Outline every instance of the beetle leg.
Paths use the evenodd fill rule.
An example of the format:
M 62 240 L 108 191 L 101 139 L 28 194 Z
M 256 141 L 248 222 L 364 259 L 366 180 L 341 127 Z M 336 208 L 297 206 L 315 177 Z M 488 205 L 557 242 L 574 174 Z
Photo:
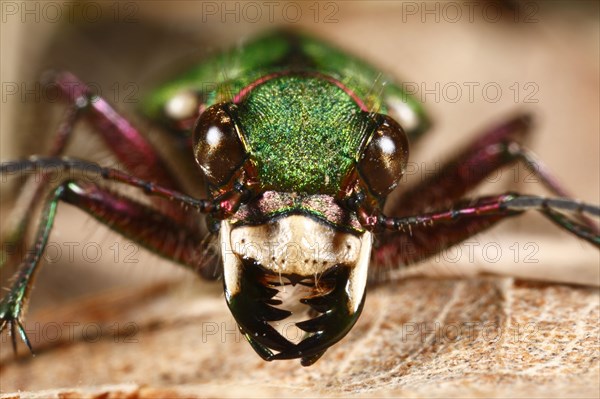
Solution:
M 371 271 L 370 279 L 376 281 L 384 281 L 386 277 L 386 271 L 413 264 L 436 254 L 473 236 L 490 227 L 509 215 L 481 215 L 476 217 L 456 219 L 431 226 L 415 225 L 406 226 L 407 231 L 402 234 L 395 232 L 382 233 L 376 236 L 377 238 L 372 256 Z
M 393 203 L 388 213 L 394 216 L 405 216 L 422 214 L 441 209 L 460 206 L 459 199 L 476 186 L 489 174 L 520 160 L 540 178 L 541 183 L 551 191 L 560 196 L 568 196 L 565 190 L 556 181 L 545 166 L 541 163 L 527 150 L 521 144 L 531 131 L 531 118 L 527 115 L 519 115 L 485 132 L 473 143 L 461 151 L 441 168 L 439 172 L 422 181 L 402 194 L 400 198 Z M 408 265 L 427 258 L 480 232 L 513 213 L 481 214 L 476 217 L 448 220 L 444 223 L 425 227 L 418 225 L 407 225 L 411 234 L 383 233 L 378 235 L 373 256 L 374 270 L 381 269 L 385 265 Z M 598 235 L 597 227 L 584 215 L 574 214 L 578 224 L 551 211 L 546 211 L 545 215 L 554 222 L 565 228 L 577 235 Z M 581 224 L 585 225 L 586 229 L 580 230 Z
M 11 212 L 9 217 L 2 232 L 5 239 L 2 240 L 3 243 L 10 242 L 9 249 L 4 244 L 0 250 L 0 269 L 6 264 L 11 262 L 11 253 L 15 254 L 24 251 L 24 238 L 27 227 L 30 225 L 32 214 L 31 210 L 42 196 L 45 184 L 47 183 L 50 177 L 46 175 L 38 179 L 28 179 L 15 202 L 16 206 Z M 68 109 L 64 118 L 57 131 L 53 140 L 53 144 L 49 156 L 54 157 L 62 154 L 68 142 L 81 109 L 80 107 L 75 106 Z
M 585 226 L 571 220 L 560 211 L 573 216 L 585 214 L 600 216 L 600 207 L 591 205 L 565 198 L 548 198 L 510 193 L 503 195 L 479 198 L 469 201 L 469 205 L 457 206 L 449 210 L 399 218 L 394 218 L 383 216 L 379 217 L 379 224 L 387 230 L 404 231 L 410 232 L 410 228 L 415 225 L 432 226 L 438 223 L 447 223 L 462 218 L 473 218 L 497 215 L 506 217 L 518 214 L 528 210 L 536 210 L 561 227 L 595 245 L 600 247 L 600 236 Z
M 210 249 L 202 235 L 195 229 L 189 229 L 169 216 L 148 205 L 144 205 L 132 199 L 103 188 L 92 182 L 65 181 L 53 190 L 46 201 L 42 212 L 41 219 L 32 248 L 28 251 L 13 278 L 11 287 L 8 293 L 0 302 L 0 333 L 6 326 L 10 329 L 14 347 L 17 331 L 31 351 L 32 347 L 21 325 L 34 278 L 39 268 L 41 256 L 46 246 L 54 221 L 59 201 L 75 205 L 120 234 L 133 240 L 156 254 L 175 261 L 196 271 L 204 277 L 215 278 L 218 271 L 216 260 L 210 256 Z M 148 192 L 160 195 L 168 190 L 154 186 Z M 207 206 L 199 211 L 215 210 L 216 206 Z M 123 180 L 123 176 L 114 176 L 116 180 Z M 2 172 L 4 172 L 7 164 L 2 164 Z M 169 197 L 174 200 L 175 195 Z
M 410 264 L 428 257 L 462 241 L 499 221 L 511 216 L 516 216 L 528 210 L 537 210 L 560 227 L 600 248 L 600 235 L 585 224 L 575 221 L 572 217 L 586 214 L 600 217 L 600 208 L 566 198 L 547 198 L 509 193 L 502 195 L 460 201 L 449 210 L 426 213 L 418 215 L 396 218 L 383 216 L 379 216 L 379 225 L 383 228 L 405 234 L 387 234 L 382 237 L 377 250 L 374 254 L 375 262 L 380 268 L 384 265 L 399 261 L 404 264 Z
M 47 84 L 57 86 L 63 98 L 71 104 L 53 139 L 52 147 L 46 156 L 55 157 L 62 155 L 74 131 L 74 125 L 83 115 L 90 121 L 109 149 L 125 167 L 130 172 L 143 179 L 149 180 L 166 187 L 181 190 L 181 185 L 152 145 L 138 130 L 119 114 L 102 98 L 92 94 L 88 86 L 71 73 L 60 72 L 52 75 Z M 43 176 L 36 181 L 29 180 L 17 200 L 18 207 L 12 212 L 8 223 L 2 233 L 5 238 L 2 242 L 10 242 L 10 249 L 3 246 L 0 250 L 0 268 L 9 263 L 14 263 L 10 256 L 9 252 L 15 253 L 22 252 L 26 228 L 30 225 L 31 212 L 28 210 L 33 209 L 49 178 Z M 179 207 L 164 203 L 160 206 L 179 221 L 187 221 L 186 217 Z
M 553 193 L 561 197 L 571 197 L 552 175 L 544 164 L 522 145 L 527 136 L 531 134 L 533 124 L 530 115 L 522 113 L 484 132 L 472 143 L 443 165 L 439 172 L 425 179 L 409 189 L 390 207 L 389 213 L 399 217 L 450 206 L 492 173 L 515 162 L 520 161 L 538 177 L 541 183 Z M 427 209 L 422 205 L 426 203 Z
M 3 162 L 0 166 L 0 175 L 6 175 L 23 174 L 39 172 L 43 174 L 51 173 L 60 174 L 64 176 L 72 176 L 87 180 L 102 180 L 118 182 L 143 190 L 145 194 L 169 200 L 180 206 L 195 208 L 202 213 L 211 213 L 220 211 L 221 205 L 212 200 L 197 199 L 177 191 L 137 177 L 117 169 L 101 166 L 96 163 L 72 158 L 66 158 L 38 157 L 34 156 L 27 160 Z
M 116 169 L 101 167 L 94 163 L 78 160 L 63 158 L 41 158 L 33 157 L 28 160 L 1 163 L 0 174 L 5 176 L 17 174 L 24 175 L 30 172 L 37 172 L 41 176 L 40 180 L 45 181 L 53 174 L 70 174 L 82 176 L 86 179 L 92 178 L 116 181 L 142 189 L 147 194 L 157 197 L 161 197 L 171 201 L 164 201 L 172 209 L 178 209 L 179 214 L 186 214 L 186 209 L 182 209 L 180 205 L 195 208 L 204 213 L 210 213 L 221 210 L 221 205 L 232 206 L 225 200 L 223 204 L 210 200 L 199 200 L 178 192 L 135 177 Z M 8 260 L 13 260 L 11 253 L 20 253 L 20 246 L 19 242 L 23 237 L 16 237 L 17 246 L 15 245 L 14 236 L 3 236 L 2 241 L 2 265 L 6 264 Z M 191 225 L 189 216 L 183 221 L 174 218 L 172 214 L 166 213 L 188 229 L 197 228 L 199 224 Z M 47 184 L 38 186 L 35 191 L 42 190 Z
M 388 213 L 398 216 L 403 216 L 425 211 L 424 206 L 430 209 L 437 209 L 450 205 L 461 197 L 483 180 L 487 175 L 515 160 L 506 149 L 505 143 L 520 142 L 529 133 L 531 122 L 528 115 L 520 115 L 491 129 L 483 134 L 443 165 L 438 172 L 421 181 L 403 193 L 401 197 L 390 206 Z
M 95 127 L 97 132 L 111 151 L 129 172 L 143 179 L 150 180 L 165 187 L 180 190 L 181 185 L 176 177 L 168 168 L 165 162 L 152 145 L 138 130 L 121 115 L 103 98 L 93 94 L 85 83 L 69 72 L 59 72 L 54 75 L 50 82 L 58 87 L 63 97 L 73 105 L 82 109 L 82 115 Z
M 189 217 L 189 208 L 194 209 L 200 213 L 212 215 L 217 218 L 222 214 L 227 215 L 233 210 L 238 208 L 241 202 L 247 198 L 249 193 L 243 186 L 235 186 L 231 194 L 227 193 L 214 200 L 197 199 L 177 191 L 166 188 L 128 174 L 117 169 L 102 167 L 92 162 L 65 158 L 40 158 L 34 157 L 28 160 L 8 162 L 0 164 L 0 176 L 5 175 L 25 174 L 42 170 L 42 176 L 53 174 L 67 176 L 68 180 L 63 177 L 61 185 L 70 180 L 115 182 L 141 189 L 144 194 L 166 200 L 174 206 L 180 206 L 186 214 L 188 219 L 196 223 L 195 219 Z M 99 199 L 92 195 L 88 200 L 88 204 L 95 203 L 98 208 L 103 203 L 105 207 L 111 202 L 114 206 L 113 211 L 118 215 L 123 208 L 119 201 L 125 201 L 127 197 L 110 197 L 108 191 L 104 190 L 98 196 L 104 195 L 108 197 Z M 182 223 L 165 212 L 165 217 L 172 218 L 172 223 L 177 223 L 177 229 L 189 230 L 189 234 L 202 235 L 187 223 Z M 103 209 L 96 217 L 102 220 L 102 216 L 110 218 L 110 213 L 108 209 Z M 160 210 L 151 207 L 152 214 L 160 214 Z M 172 254 L 164 254 L 168 258 L 177 260 L 177 257 Z M 80 206 L 83 200 L 79 199 L 71 203 Z M 89 206 L 84 206 L 81 208 L 91 213 Z M 123 234 L 128 235 L 127 231 L 122 231 Z
M 110 189 L 101 187 L 94 183 L 78 182 L 69 182 L 66 187 L 60 199 L 83 210 L 102 223 L 107 225 L 113 230 L 128 238 L 160 256 L 178 263 L 196 271 L 204 277 L 214 279 L 217 271 L 209 262 L 215 259 L 207 259 L 210 248 L 205 242 L 207 233 L 202 233 L 197 229 L 190 229 L 152 206 L 142 204 L 132 199 L 111 191 Z M 197 218 L 198 224 L 201 218 Z M 202 243 L 204 247 L 200 248 Z

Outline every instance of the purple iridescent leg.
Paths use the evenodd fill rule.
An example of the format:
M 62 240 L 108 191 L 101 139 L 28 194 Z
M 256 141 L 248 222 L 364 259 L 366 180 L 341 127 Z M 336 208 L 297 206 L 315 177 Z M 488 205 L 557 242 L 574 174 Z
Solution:
M 15 209 L 13 209 L 2 231 L 0 254 L 0 268 L 7 264 L 18 264 L 16 256 L 24 251 L 24 238 L 27 228 L 30 224 L 33 213 L 31 212 L 42 197 L 45 186 L 48 182 L 50 176 L 42 175 L 37 179 L 28 179 L 21 191 L 17 200 Z M 68 109 L 65 116 L 54 137 L 52 146 L 49 152 L 49 156 L 54 157 L 62 154 L 72 134 L 74 125 L 79 116 L 81 109 L 75 106 Z
M 89 121 L 103 140 L 105 144 L 130 173 L 165 187 L 181 190 L 181 186 L 177 178 L 169 169 L 164 161 L 153 146 L 149 142 L 135 127 L 122 116 L 103 98 L 93 94 L 87 85 L 69 72 L 60 72 L 55 75 L 53 82 L 60 90 L 63 98 L 73 105 L 82 109 L 81 115 Z
M 132 199 L 98 186 L 97 181 L 113 181 L 142 189 L 146 194 L 165 199 L 175 204 L 198 212 L 192 212 L 200 222 L 200 213 L 209 213 L 218 212 L 222 202 L 206 200 L 198 200 L 178 192 L 132 176 L 115 169 L 103 168 L 95 164 L 83 161 L 48 158 L 25 161 L 3 163 L 0 168 L 0 173 L 4 175 L 29 172 L 42 169 L 44 176 L 54 173 L 63 173 L 68 172 L 77 178 L 64 181 L 50 191 L 45 202 L 39 226 L 31 249 L 17 270 L 8 293 L 0 302 L 0 332 L 6 327 L 10 328 L 14 348 L 17 332 L 31 350 L 31 345 L 25 334 L 22 324 L 22 318 L 36 273 L 39 269 L 39 262 L 48 240 L 54 221 L 59 202 L 65 202 L 77 206 L 111 228 L 161 256 L 171 259 L 193 269 L 205 277 L 214 277 L 216 270 L 214 260 L 211 256 L 204 236 L 194 229 L 189 229 L 169 215 L 158 210 L 154 206 L 144 205 Z
M 109 149 L 124 166 L 126 170 L 142 178 L 173 189 L 181 190 L 181 186 L 174 174 L 170 171 L 156 150 L 139 131 L 109 105 L 107 101 L 91 92 L 88 86 L 71 73 L 61 72 L 53 75 L 50 84 L 56 86 L 65 100 L 71 104 L 53 140 L 52 147 L 47 155 L 51 157 L 61 156 L 74 131 L 73 128 L 77 121 L 84 117 L 95 127 L 94 131 L 101 137 Z M 31 221 L 32 214 L 31 209 L 35 208 L 48 182 L 48 176 L 41 175 L 37 180 L 29 180 L 18 198 L 17 207 L 13 212 L 3 232 L 2 245 L 0 256 L 0 266 L 18 263 L 17 255 L 23 252 L 25 232 Z M 159 208 L 181 222 L 188 220 L 180 208 L 164 201 Z M 195 227 L 188 224 L 189 229 Z
M 486 229 L 501 220 L 519 214 L 528 209 L 536 209 L 559 226 L 595 245 L 600 241 L 597 228 L 584 213 L 596 214 L 598 208 L 582 204 L 568 198 L 547 200 L 529 196 L 507 195 L 468 201 L 459 199 L 475 187 L 489 174 L 520 160 L 537 175 L 542 183 L 552 192 L 561 196 L 566 196 L 566 192 L 551 175 L 543 164 L 539 163 L 529 151 L 523 148 L 521 143 L 530 131 L 531 124 L 528 116 L 519 116 L 486 132 L 444 166 L 439 173 L 421 182 L 406 192 L 393 205 L 390 215 L 405 217 L 394 218 L 382 217 L 379 221 L 389 230 L 405 230 L 403 235 L 397 231 L 379 234 L 373 256 L 373 268 L 375 272 L 384 268 L 408 265 L 429 257 Z M 560 211 L 551 206 L 561 205 Z M 528 204 L 518 209 L 517 204 Z M 565 216 L 561 211 L 570 214 Z

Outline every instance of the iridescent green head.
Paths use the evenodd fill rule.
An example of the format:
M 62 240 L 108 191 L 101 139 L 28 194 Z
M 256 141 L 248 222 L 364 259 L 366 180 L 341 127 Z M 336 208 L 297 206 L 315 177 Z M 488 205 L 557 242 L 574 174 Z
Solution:
M 240 186 L 251 193 L 238 209 L 222 216 L 220 227 L 226 300 L 243 333 L 257 352 L 267 360 L 301 358 L 303 366 L 312 364 L 332 345 L 344 337 L 356 321 L 363 307 L 372 241 L 366 215 L 357 213 L 356 202 L 368 204 L 363 209 L 378 211 L 386 196 L 398 183 L 405 169 L 408 155 L 407 139 L 401 127 L 388 116 L 369 112 L 355 93 L 336 79 L 320 73 L 290 71 L 266 75 L 249 84 L 235 95 L 231 101 L 217 103 L 203 110 L 194 128 L 194 151 L 196 159 L 215 198 L 223 196 Z M 307 334 L 298 343 L 276 331 L 276 324 L 297 313 L 297 304 L 308 309 L 309 318 L 294 324 Z M 295 287 L 296 297 L 288 295 Z

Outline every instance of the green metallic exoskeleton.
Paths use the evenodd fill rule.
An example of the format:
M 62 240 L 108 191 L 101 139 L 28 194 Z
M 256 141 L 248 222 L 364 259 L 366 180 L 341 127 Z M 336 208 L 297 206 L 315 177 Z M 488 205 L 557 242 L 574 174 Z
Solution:
M 314 72 L 331 77 L 352 91 L 363 103 L 365 108 L 373 112 L 388 114 L 401 124 L 409 139 L 413 139 L 429 129 L 430 123 L 420 103 L 390 77 L 383 74 L 375 67 L 329 44 L 310 36 L 288 31 L 277 31 L 223 53 L 216 55 L 177 78 L 154 90 L 143 102 L 143 112 L 154 120 L 162 120 L 173 129 L 179 129 L 182 134 L 188 134 L 199 106 L 209 106 L 219 102 L 230 101 L 242 90 L 263 77 L 272 73 L 296 71 Z
M 235 204 L 221 213 L 220 232 L 226 300 L 241 330 L 256 351 L 265 359 L 301 358 L 304 365 L 311 365 L 333 344 L 341 339 L 354 324 L 363 306 L 372 239 L 369 229 L 369 212 L 356 212 L 356 202 L 362 203 L 361 209 L 379 209 L 404 172 L 408 156 L 408 140 L 417 137 L 429 127 L 429 122 L 417 101 L 370 65 L 310 36 L 287 32 L 276 32 L 236 49 L 217 55 L 153 92 L 144 103 L 144 112 L 185 136 L 193 132 L 194 153 L 213 198 L 223 198 L 222 204 Z M 306 306 L 312 318 L 295 324 L 307 334 L 300 342 L 293 343 L 275 330 L 275 323 L 292 316 L 294 303 Z M 293 287 L 300 291 L 300 300 L 283 299 Z M 244 198 L 231 198 L 231 192 L 244 193 Z

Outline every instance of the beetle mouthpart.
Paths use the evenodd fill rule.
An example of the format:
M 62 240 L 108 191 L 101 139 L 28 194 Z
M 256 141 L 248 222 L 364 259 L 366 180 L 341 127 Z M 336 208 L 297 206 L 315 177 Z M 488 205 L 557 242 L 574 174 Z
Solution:
M 371 233 L 356 234 L 339 231 L 330 226 L 301 215 L 291 215 L 263 225 L 255 226 L 235 226 L 227 220 L 221 222 L 221 242 L 223 246 L 224 286 L 226 301 L 241 331 L 256 352 L 265 360 L 279 360 L 300 358 L 302 366 L 309 366 L 318 360 L 328 348 L 343 338 L 355 324 L 363 308 L 372 239 Z M 275 329 L 273 325 L 293 315 L 296 328 L 305 332 L 303 339 L 292 342 Z M 292 245 L 302 253 L 315 248 L 314 240 L 329 246 L 330 250 L 300 257 L 285 256 L 278 248 L 288 248 Z M 280 245 L 268 245 L 269 255 L 261 254 L 260 247 L 254 243 L 266 242 L 273 244 L 278 239 Z M 310 319 L 303 321 L 300 317 L 308 308 Z M 247 251 L 242 248 L 253 248 Z
M 347 305 L 350 301 L 347 291 L 350 284 L 351 269 L 347 266 L 337 265 L 330 268 L 318 278 L 318 288 L 313 276 L 313 284 L 309 284 L 306 277 L 294 275 L 277 276 L 253 260 L 247 259 L 243 263 L 243 270 L 240 281 L 239 292 L 227 298 L 228 305 L 238 324 L 241 331 L 258 354 L 265 360 L 279 360 L 301 358 L 302 366 L 310 366 L 319 359 L 328 348 L 343 338 L 351 329 L 361 313 L 364 301 L 364 294 L 356 311 Z M 312 287 L 310 296 L 300 299 L 299 302 L 310 307 L 313 313 L 318 313 L 316 317 L 296 323 L 297 327 L 307 333 L 306 337 L 297 344 L 291 342 L 277 331 L 270 323 L 284 320 L 292 315 L 292 312 L 274 307 L 284 303 L 274 297 L 281 291 L 277 288 L 288 284 L 278 283 L 284 279 L 292 285 L 299 284 Z
M 323 274 L 318 282 L 331 288 L 331 290 L 323 295 L 317 295 L 301 299 L 300 302 L 309 306 L 315 312 L 321 313 L 317 317 L 297 323 L 297 327 L 308 333 L 308 336 L 290 349 L 284 350 L 273 356 L 268 360 L 278 360 L 300 358 L 302 366 L 310 366 L 320 358 L 328 348 L 343 338 L 353 327 L 361 313 L 364 304 L 365 294 L 364 292 L 357 309 L 353 309 L 348 306 L 350 300 L 347 289 L 350 284 L 351 268 L 344 266 L 336 265 Z
M 276 305 L 281 305 L 282 301 L 272 298 L 280 292 L 271 286 L 264 285 L 262 279 L 263 273 L 260 267 L 254 261 L 244 261 L 244 268 L 239 283 L 239 290 L 231 296 L 225 287 L 227 303 L 241 331 L 255 350 L 263 359 L 268 360 L 273 356 L 271 349 L 278 351 L 288 350 L 294 346 L 268 323 L 282 320 L 290 316 L 292 312 L 273 307 Z

